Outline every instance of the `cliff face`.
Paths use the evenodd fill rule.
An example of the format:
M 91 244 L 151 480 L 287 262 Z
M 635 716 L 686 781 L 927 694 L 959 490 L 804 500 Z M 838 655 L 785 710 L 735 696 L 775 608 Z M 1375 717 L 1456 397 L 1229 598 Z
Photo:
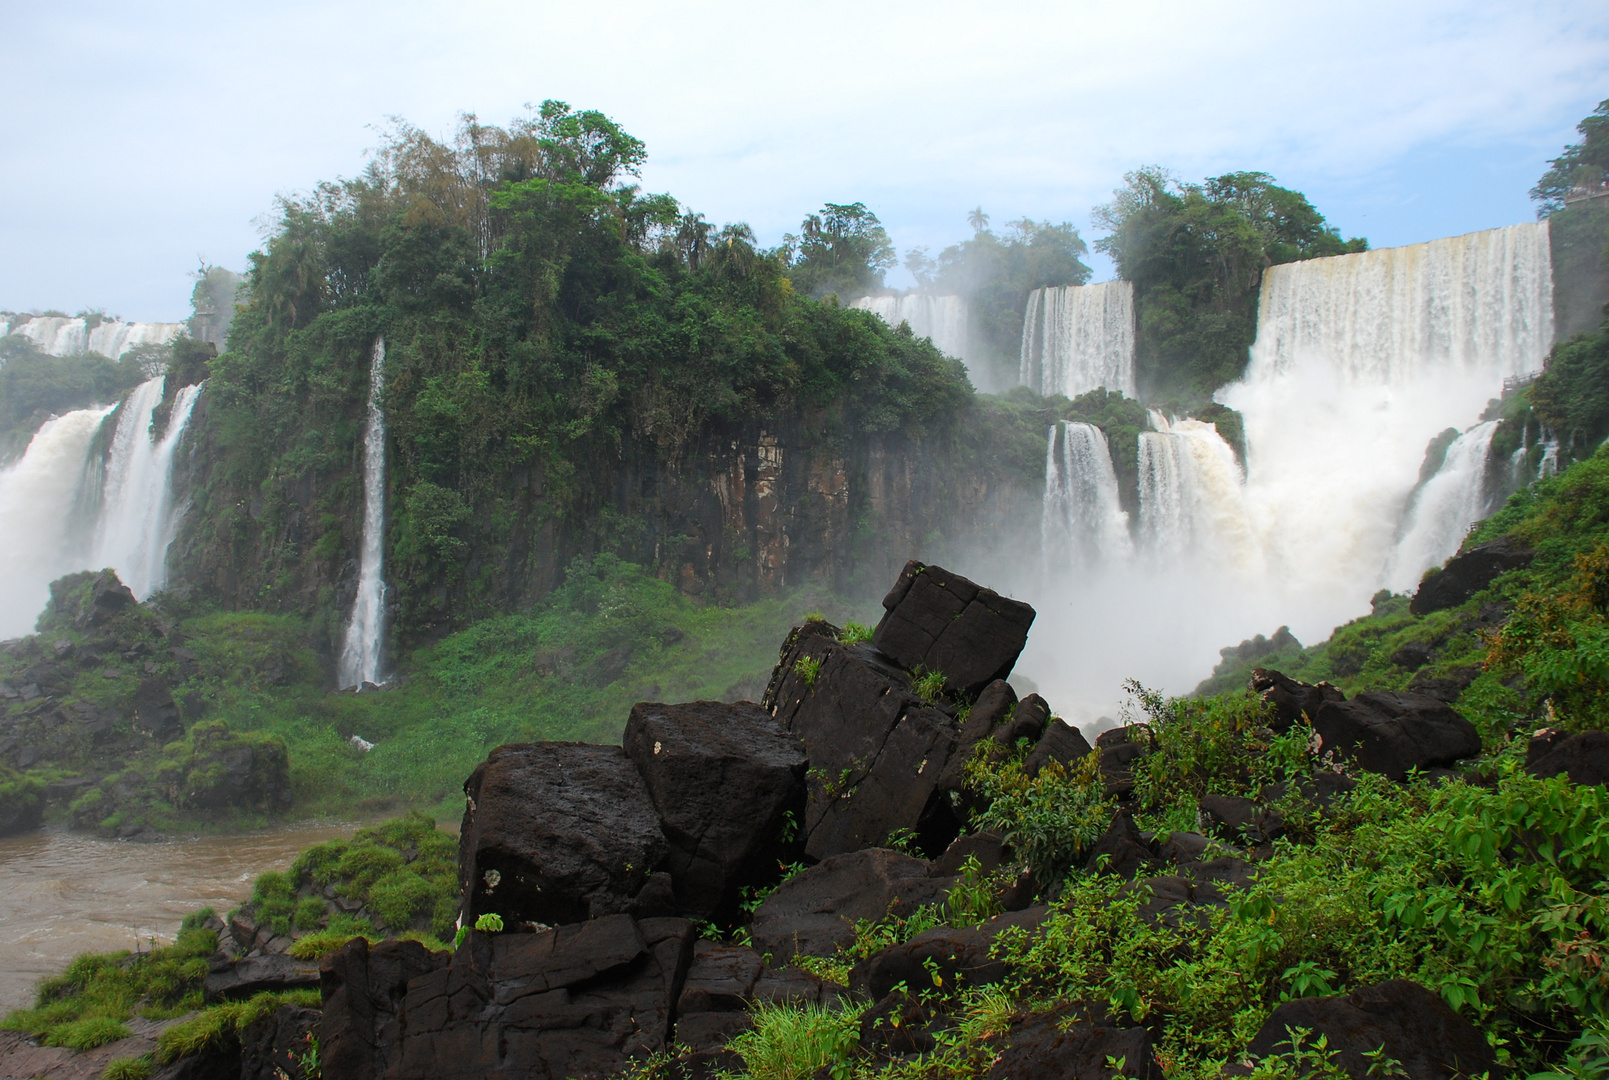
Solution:
M 843 592 L 873 591 L 911 557 L 936 557 L 963 550 L 997 550 L 1038 529 L 1014 530 L 1003 523 L 1037 524 L 1043 479 L 1038 416 L 1009 412 L 988 399 L 973 399 L 940 434 L 829 438 L 818 415 L 754 417 L 740 424 L 714 426 L 674 455 L 646 439 L 625 439 L 615 453 L 597 455 L 567 476 L 536 462 L 499 473 L 493 485 L 470 498 L 444 535 L 421 538 L 418 520 L 397 521 L 409 497 L 393 469 L 389 477 L 386 573 L 390 619 L 400 642 L 423 639 L 474 618 L 528 608 L 560 584 L 570 560 L 606 549 L 648 567 L 687 594 L 723 601 L 747 601 L 812 582 Z M 221 410 L 210 410 L 205 394 L 192 421 L 194 435 L 175 471 L 177 498 L 189 506 L 171 557 L 171 586 L 196 591 L 230 607 L 295 612 L 311 617 L 321 644 L 334 645 L 356 588 L 362 485 L 355 414 L 343 428 L 354 435 L 350 460 L 265 481 L 233 467 Z

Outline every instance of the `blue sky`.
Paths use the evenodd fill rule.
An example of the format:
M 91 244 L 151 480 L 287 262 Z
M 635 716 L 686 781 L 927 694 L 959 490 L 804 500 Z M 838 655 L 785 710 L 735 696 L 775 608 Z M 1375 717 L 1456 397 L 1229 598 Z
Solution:
M 966 235 L 965 212 L 980 203 L 998 224 L 1020 216 L 1074 221 L 1093 240 L 1088 213 L 1138 164 L 1162 164 L 1188 180 L 1235 169 L 1261 169 L 1305 193 L 1344 232 L 1386 247 L 1531 219 L 1527 190 L 1586 113 L 1609 94 L 1609 6 L 1599 2 L 1098 3 L 618 3 L 330 2 L 255 5 L 103 3 L 10 4 L 0 87 L 0 309 L 97 307 L 132 319 L 182 319 L 197 259 L 243 269 L 279 194 L 359 171 L 389 115 L 446 135 L 461 110 L 498 124 L 547 96 L 606 111 L 649 145 L 645 187 L 668 191 L 715 221 L 747 220 L 770 243 L 824 201 L 864 200 L 883 218 L 901 252 L 920 243 L 935 250 Z

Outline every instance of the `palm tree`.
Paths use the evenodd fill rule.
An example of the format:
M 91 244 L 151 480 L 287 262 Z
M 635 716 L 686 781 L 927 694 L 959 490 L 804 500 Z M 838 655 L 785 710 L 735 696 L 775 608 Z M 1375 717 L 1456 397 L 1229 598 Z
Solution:
M 973 228 L 975 233 L 980 233 L 986 230 L 990 219 L 988 215 L 978 206 L 968 213 L 967 218 L 969 225 Z

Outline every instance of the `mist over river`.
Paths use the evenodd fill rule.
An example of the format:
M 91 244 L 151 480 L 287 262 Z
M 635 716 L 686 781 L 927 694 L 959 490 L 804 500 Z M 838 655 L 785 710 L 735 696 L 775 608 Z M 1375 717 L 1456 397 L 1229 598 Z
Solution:
M 77 953 L 150 948 L 153 936 L 162 945 L 172 941 L 184 916 L 203 906 L 213 906 L 221 916 L 249 897 L 253 878 L 267 870 L 286 868 L 303 848 L 326 840 L 350 836 L 357 823 L 308 820 L 277 829 L 148 844 L 95 839 L 56 828 L 0 839 L 0 1012 L 31 1005 L 37 980 L 59 973 Z

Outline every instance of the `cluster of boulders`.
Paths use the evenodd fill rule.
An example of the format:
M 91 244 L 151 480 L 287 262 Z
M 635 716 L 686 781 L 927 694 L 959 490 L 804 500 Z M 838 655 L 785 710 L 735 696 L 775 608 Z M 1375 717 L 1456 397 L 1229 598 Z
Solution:
M 682 1075 L 701 1076 L 739 1065 L 726 1048 L 758 1003 L 865 1000 L 859 1041 L 865 1052 L 892 1057 L 931 1050 L 956 988 L 994 983 L 1009 974 L 991 946 L 1002 932 L 1034 933 L 1053 910 L 1031 874 L 1014 875 L 1004 837 L 962 829 L 977 796 L 966 784 L 966 762 L 1026 748 L 1025 772 L 1096 756 L 1095 767 L 1122 810 L 1087 856 L 1090 866 L 1129 877 L 1145 918 L 1175 924 L 1226 903 L 1222 887 L 1251 881 L 1257 849 L 1285 828 L 1278 808 L 1326 813 L 1353 783 L 1340 771 L 1264 790 L 1256 800 L 1203 799 L 1200 832 L 1158 836 L 1138 830 L 1130 814 L 1136 762 L 1151 749 L 1143 727 L 1103 731 L 1093 747 L 1033 693 L 1020 699 L 1006 679 L 1025 643 L 1034 610 L 936 566 L 909 563 L 884 601 L 885 614 L 867 642 L 817 620 L 790 633 L 761 703 L 638 704 L 619 747 L 544 742 L 497 748 L 467 781 L 459 860 L 463 927 L 501 925 L 500 933 L 467 932 L 455 953 L 433 953 L 414 942 L 351 942 L 322 964 L 324 1074 L 351 1077 L 606 1076 L 676 1046 Z M 1409 694 L 1343 694 L 1259 670 L 1256 685 L 1283 730 L 1306 716 L 1332 760 L 1395 775 L 1444 768 L 1480 750 L 1474 729 L 1441 701 Z M 1411 984 L 1385 984 L 1343 997 L 1305 1000 L 1301 1020 L 1353 1056 L 1385 1046 L 1419 1080 L 1492 1067 L 1482 1039 L 1434 996 Z M 1158 1076 L 1151 1032 L 1087 1003 L 1069 1002 L 1058 1011 L 1020 1014 L 998 1038 L 991 1077 L 1112 1076 Z M 832 957 L 856 939 L 856 925 L 944 904 L 959 884 L 991 880 L 999 915 L 974 928 L 940 926 L 860 960 L 842 986 L 813 976 L 796 957 Z M 741 930 L 750 945 L 702 934 L 709 926 Z

